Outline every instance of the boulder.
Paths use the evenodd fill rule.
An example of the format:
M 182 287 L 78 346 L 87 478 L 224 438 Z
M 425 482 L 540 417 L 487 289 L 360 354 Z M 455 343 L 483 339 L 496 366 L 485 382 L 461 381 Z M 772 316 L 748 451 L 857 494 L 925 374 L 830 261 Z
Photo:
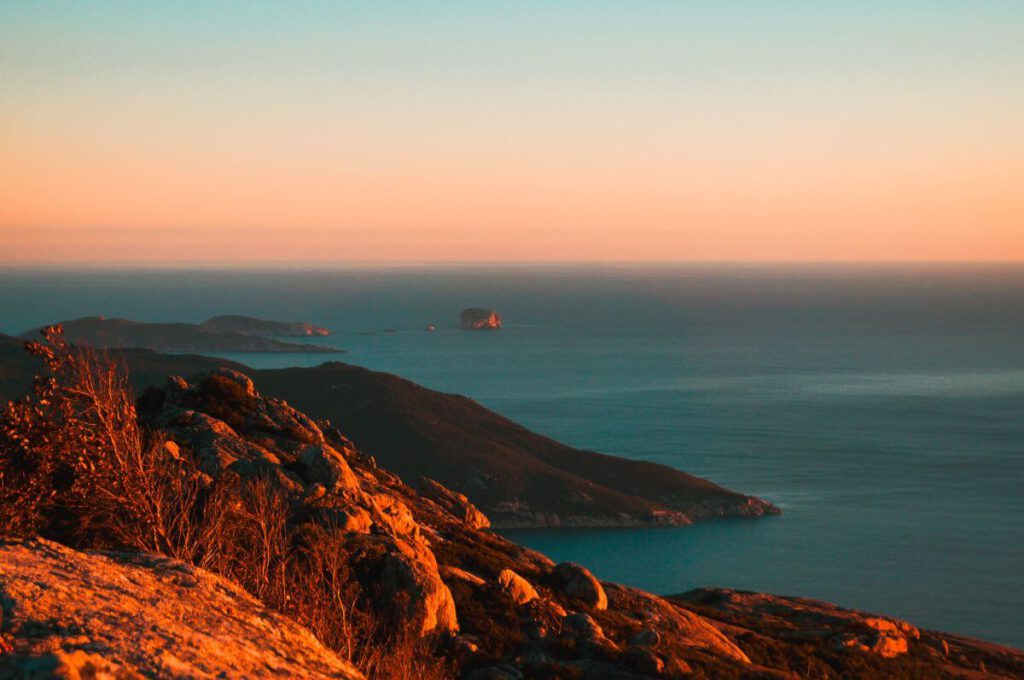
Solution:
M 458 625 L 455 604 L 450 591 L 441 578 L 436 560 L 432 552 L 420 542 L 395 539 L 386 539 L 384 545 L 388 551 L 384 560 L 380 583 L 382 588 L 383 604 L 391 606 L 397 603 L 404 605 L 406 618 L 414 623 L 421 634 L 433 632 L 454 633 L 458 631 Z
M 575 638 L 581 641 L 589 642 L 593 642 L 605 639 L 604 633 L 601 627 L 591 615 L 581 612 L 577 612 L 567 615 L 563 621 L 564 630 L 568 632 Z
M 416 538 L 419 534 L 419 527 L 408 507 L 400 500 L 393 495 L 384 493 L 366 494 L 363 500 L 375 522 L 390 533 L 399 536 Z
M 359 481 L 342 455 L 327 445 L 312 445 L 307 447 L 298 454 L 298 461 L 301 467 L 301 475 L 308 484 L 322 484 L 327 489 L 334 492 L 359 489 Z
M 565 562 L 554 566 L 553 575 L 560 585 L 560 590 L 568 596 L 583 603 L 589 608 L 600 611 L 607 609 L 608 601 L 604 590 L 599 581 L 586 568 L 574 563 Z
M 534 587 L 525 579 L 510 569 L 503 569 L 499 574 L 497 580 L 499 586 L 502 591 L 509 595 L 514 602 L 518 605 L 526 604 L 538 598 L 538 594 Z

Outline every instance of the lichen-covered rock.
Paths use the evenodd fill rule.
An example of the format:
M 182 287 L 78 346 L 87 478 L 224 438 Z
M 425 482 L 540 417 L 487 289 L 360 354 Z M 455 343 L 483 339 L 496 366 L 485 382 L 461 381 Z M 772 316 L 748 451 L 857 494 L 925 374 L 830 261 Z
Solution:
M 506 593 L 516 604 L 520 605 L 528 603 L 538 598 L 538 594 L 534 587 L 525 579 L 510 569 L 504 569 L 498 574 L 497 581 L 498 585 L 502 591 Z
M 416 623 L 418 630 L 424 634 L 432 632 L 453 633 L 459 630 L 455 604 L 450 591 L 440 576 L 436 560 L 432 552 L 420 542 L 395 539 L 385 544 L 388 550 L 384 560 L 381 580 L 384 601 L 405 606 L 407 619 Z
M 607 609 L 608 603 L 606 593 L 598 580 L 586 568 L 574 563 L 564 562 L 555 566 L 553 574 L 563 592 L 570 597 L 583 603 L 588 607 L 599 611 Z
M 351 665 L 323 647 L 305 628 L 266 608 L 233 583 L 181 562 L 152 555 L 116 553 L 105 554 L 81 552 L 44 540 L 23 541 L 0 540 L 0 599 L 4 604 L 3 632 L 14 651 L 0 659 L 0 677 L 130 678 L 143 677 L 178 678 L 215 677 L 273 678 L 278 677 L 333 678 L 363 678 Z

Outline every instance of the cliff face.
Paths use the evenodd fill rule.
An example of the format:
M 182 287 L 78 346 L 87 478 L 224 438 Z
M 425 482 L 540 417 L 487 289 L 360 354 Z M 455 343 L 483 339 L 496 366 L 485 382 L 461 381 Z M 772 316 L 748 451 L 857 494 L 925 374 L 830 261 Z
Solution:
M 858 678 L 973 677 L 984 671 L 1013 678 L 1024 674 L 1024 655 L 1017 651 L 918 630 L 907 623 L 803 600 L 709 591 L 669 599 L 598 580 L 583 565 L 555 564 L 543 555 L 515 545 L 488 530 L 486 517 L 463 496 L 431 480 L 423 480 L 415 491 L 326 423 L 315 421 L 282 401 L 263 397 L 247 375 L 225 368 L 192 383 L 177 377 L 139 401 L 144 420 L 166 438 L 176 455 L 191 457 L 212 480 L 229 474 L 266 479 L 288 499 L 291 521 L 302 531 L 328 537 L 340 547 L 346 565 L 357 574 L 365 597 L 386 621 L 405 621 L 417 635 L 437 640 L 436 654 L 446 660 L 454 677 L 487 678 L 841 677 Z M 122 581 L 112 563 L 124 564 L 129 583 L 164 579 L 198 595 L 197 605 L 218 588 L 244 608 L 254 606 L 228 585 L 208 588 L 210 576 L 148 558 L 117 555 L 78 557 L 46 543 L 16 544 L 3 548 L 3 636 L 19 655 L 40 654 L 42 649 L 107 649 L 106 661 L 130 666 L 151 677 L 162 675 L 102 636 L 101 631 L 122 630 L 121 646 L 155 650 L 158 659 L 177 652 L 197 631 L 171 637 L 162 648 L 145 628 L 124 619 L 89 593 L 99 589 L 136 592 Z M 279 640 L 268 646 L 295 664 L 310 664 L 308 673 L 293 668 L 292 677 L 345 672 L 307 640 L 295 655 L 286 654 L 290 642 Z M 51 599 L 47 613 L 32 603 L 32 593 L 54 589 L 66 571 L 68 583 L 61 595 L 72 606 L 63 620 L 64 600 Z M 266 647 L 265 631 L 239 628 L 230 634 L 256 641 L 241 648 Z M 101 621 L 80 638 L 73 624 L 95 608 Z M 184 615 L 178 625 L 203 630 L 218 623 Z M 233 620 L 233 604 L 224 604 L 217 612 Z M 186 664 L 198 663 L 196 654 L 182 652 Z M 40 586 L 43 571 L 57 574 Z M 73 602 L 80 591 L 86 594 L 78 607 Z M 99 648 L 87 643 L 102 638 Z M 40 646 L 38 636 L 52 640 Z
M 294 677 L 360 679 L 363 675 L 320 644 L 307 630 L 265 607 L 233 583 L 186 564 L 154 555 L 122 553 L 84 553 L 42 539 L 29 541 L 0 540 L 0 600 L 3 606 L 0 630 L 0 678 L 167 678 L 232 677 L 261 678 Z

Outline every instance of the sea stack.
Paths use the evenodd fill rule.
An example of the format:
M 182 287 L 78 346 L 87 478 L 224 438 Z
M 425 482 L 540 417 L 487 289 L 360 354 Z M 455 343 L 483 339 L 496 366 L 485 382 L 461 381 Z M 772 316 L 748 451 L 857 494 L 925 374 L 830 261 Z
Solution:
M 500 315 L 492 309 L 478 308 L 467 308 L 462 311 L 460 316 L 462 328 L 468 330 L 495 330 L 500 328 L 502 324 Z

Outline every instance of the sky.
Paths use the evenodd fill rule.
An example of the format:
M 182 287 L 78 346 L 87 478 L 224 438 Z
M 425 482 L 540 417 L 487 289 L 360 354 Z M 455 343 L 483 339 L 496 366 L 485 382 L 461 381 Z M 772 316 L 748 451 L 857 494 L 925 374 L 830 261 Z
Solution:
M 737 261 L 1024 261 L 1024 3 L 1019 0 L 591 1 L 531 2 L 230 2 L 40 2 L 0 0 L 0 263 L 128 262 Z

